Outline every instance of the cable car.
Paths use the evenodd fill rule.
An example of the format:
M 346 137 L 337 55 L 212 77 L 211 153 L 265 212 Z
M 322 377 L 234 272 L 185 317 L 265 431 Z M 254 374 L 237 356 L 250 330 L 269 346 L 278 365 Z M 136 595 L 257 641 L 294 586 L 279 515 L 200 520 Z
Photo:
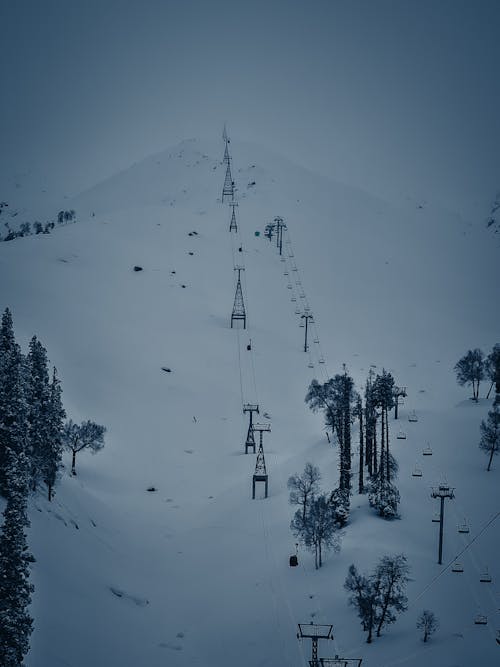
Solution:
M 479 614 L 476 615 L 474 619 L 474 624 L 479 625 L 487 625 L 487 616 L 479 613 Z
M 289 561 L 289 565 L 290 567 L 294 567 L 298 566 L 298 559 L 297 555 L 294 554 L 290 556 Z
M 487 568 L 486 568 L 484 572 L 484 573 L 481 574 L 480 577 L 479 581 L 482 583 L 490 583 L 492 582 L 492 578 Z
M 451 571 L 454 573 L 463 573 L 464 571 L 463 565 L 462 564 L 458 562 L 454 562 L 452 566 Z

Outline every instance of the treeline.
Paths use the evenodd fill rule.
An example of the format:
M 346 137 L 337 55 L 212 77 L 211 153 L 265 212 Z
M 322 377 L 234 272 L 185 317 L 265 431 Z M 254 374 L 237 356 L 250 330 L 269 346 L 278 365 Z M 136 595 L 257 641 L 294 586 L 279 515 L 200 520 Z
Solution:
M 15 338 L 11 312 L 8 308 L 3 312 L 0 330 L 0 493 L 6 500 L 0 537 L 0 664 L 4 667 L 19 667 L 29 649 L 29 638 L 34 624 L 28 612 L 33 587 L 29 582 L 29 564 L 34 560 L 28 550 L 26 531 L 29 526 L 28 503 L 29 494 L 45 487 L 49 501 L 53 499 L 55 485 L 62 466 L 62 453 L 65 448 L 73 453 L 72 470 L 75 474 L 75 455 L 84 448 L 96 450 L 103 446 L 105 427 L 89 422 L 78 425 L 70 421 L 65 423 L 66 414 L 63 406 L 61 384 L 55 366 L 50 371 L 46 350 L 36 336 L 31 339 L 27 354 L 23 354 Z
M 7 221 L 4 224 L 7 233 L 2 237 L 0 234 L 0 241 L 8 242 L 17 238 L 20 238 L 32 235 L 45 234 L 49 234 L 56 226 L 70 223 L 76 221 L 76 211 L 72 209 L 70 210 L 60 210 L 55 221 L 48 221 L 42 224 L 39 220 L 32 223 L 28 222 L 22 222 L 18 229 L 12 229 Z M 7 205 L 4 201 L 3 205 Z
M 481 349 L 477 348 L 468 351 L 457 363 L 454 368 L 459 386 L 471 385 L 472 391 L 472 400 L 479 402 L 479 391 L 480 383 L 486 379 L 489 383 L 489 387 L 485 399 L 489 399 L 493 386 L 495 390 L 495 396 L 492 408 L 488 413 L 487 419 L 481 421 L 479 447 L 488 457 L 487 471 L 491 470 L 493 458 L 500 451 L 500 344 L 495 344 L 490 354 L 486 356 Z

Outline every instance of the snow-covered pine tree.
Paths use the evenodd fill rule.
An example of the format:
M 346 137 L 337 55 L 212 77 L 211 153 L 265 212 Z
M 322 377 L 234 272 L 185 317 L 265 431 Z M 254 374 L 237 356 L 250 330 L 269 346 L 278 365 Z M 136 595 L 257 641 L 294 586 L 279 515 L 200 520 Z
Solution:
M 50 396 L 48 422 L 48 440 L 45 447 L 45 454 L 43 462 L 42 476 L 48 491 L 48 500 L 52 501 L 53 489 L 61 462 L 63 445 L 62 440 L 64 421 L 66 414 L 62 402 L 62 390 L 60 381 L 58 377 L 56 368 L 54 366 L 50 386 Z
M 389 453 L 389 424 L 388 415 L 394 404 L 394 377 L 383 369 L 381 374 L 377 375 L 373 384 L 373 391 L 376 403 L 381 412 L 381 436 L 380 457 L 381 461 L 380 470 L 381 481 L 385 478 L 390 482 L 389 457 L 385 456 L 386 464 L 386 469 L 382 465 L 382 459 L 385 451 Z
M 370 369 L 366 383 L 365 390 L 365 429 L 366 433 L 365 444 L 365 458 L 368 470 L 370 476 L 378 470 L 378 462 L 376 432 L 377 418 L 376 403 L 373 389 L 374 373 L 372 369 Z
M 489 455 L 487 471 L 490 471 L 494 454 L 497 455 L 500 449 L 500 405 L 496 400 L 493 408 L 488 413 L 487 421 L 483 420 L 480 425 L 481 437 L 479 445 L 480 449 Z
M 32 489 L 35 490 L 44 477 L 44 468 L 51 455 L 50 434 L 50 427 L 49 429 L 51 393 L 49 382 L 47 356 L 46 349 L 34 335 L 29 344 L 29 351 L 27 357 L 27 372 L 26 397 L 28 405 L 28 446 L 31 468 L 31 477 L 30 481 Z
M 29 582 L 29 564 L 33 559 L 28 550 L 25 531 L 29 524 L 27 509 L 29 465 L 28 459 L 23 451 L 17 453 L 8 447 L 5 453 L 5 471 L 8 496 L 0 538 L 0 664 L 4 667 L 22 667 L 24 657 L 29 649 L 29 638 L 31 634 L 33 622 L 29 614 L 29 608 L 33 587 Z
M 0 493 L 6 497 L 8 490 L 8 482 L 6 472 L 6 453 L 9 449 L 18 454 L 25 451 L 27 435 L 27 408 L 24 387 L 25 374 L 24 369 L 24 359 L 19 346 L 15 340 L 12 315 L 7 307 L 3 313 L 0 331 Z

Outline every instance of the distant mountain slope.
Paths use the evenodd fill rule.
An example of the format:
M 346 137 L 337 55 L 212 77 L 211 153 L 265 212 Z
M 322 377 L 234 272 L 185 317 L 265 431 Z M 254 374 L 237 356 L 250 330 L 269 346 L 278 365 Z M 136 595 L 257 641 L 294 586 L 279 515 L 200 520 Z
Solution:
M 480 569 L 487 565 L 495 581 L 500 580 L 498 526 L 483 533 L 463 557 L 464 576 L 441 572 L 436 563 L 437 537 L 429 488 L 445 477 L 456 490 L 456 499 L 446 507 L 445 562 L 450 561 L 467 543 L 455 527 L 466 515 L 474 537 L 498 509 L 498 464 L 489 474 L 477 445 L 480 423 L 491 402 L 472 403 L 454 380 L 453 365 L 470 346 L 488 350 L 498 340 L 497 275 L 498 252 L 483 229 L 462 223 L 455 214 L 424 204 L 395 205 L 309 171 L 253 145 L 232 141 L 232 168 L 238 191 L 239 246 L 229 232 L 230 209 L 219 202 L 225 171 L 220 144 L 191 140 L 143 161 L 67 201 L 80 220 L 54 233 L 0 244 L 1 307 L 12 307 L 17 335 L 24 346 L 34 332 L 46 346 L 62 378 L 66 410 L 74 420 L 93 419 L 108 426 L 106 448 L 94 457 L 78 455 L 76 479 L 64 474 L 52 506 L 39 497 L 32 502 L 30 543 L 37 562 L 33 565 L 35 630 L 27 665 L 149 667 L 307 665 L 309 646 L 295 641 L 296 622 L 333 623 L 335 641 L 321 646 L 321 655 L 363 656 L 363 667 L 493 665 L 497 654 L 495 589 L 479 583 Z M 323 488 L 332 489 L 338 477 L 337 451 L 325 439 L 321 417 L 308 411 L 303 400 L 310 380 L 324 373 L 318 365 L 309 369 L 299 321 L 275 246 L 263 236 L 264 226 L 278 214 L 286 219 L 303 290 L 313 310 L 329 375 L 347 366 L 361 391 L 370 365 L 390 370 L 409 393 L 399 421 L 390 420 L 392 450 L 400 463 L 401 520 L 390 523 L 375 517 L 364 496 L 353 495 L 351 519 L 339 554 L 328 554 L 322 571 L 315 572 L 312 556 L 301 548 L 298 568 L 287 567 L 296 543 L 290 531 L 287 479 L 311 461 L 321 468 Z M 356 614 L 347 604 L 343 583 L 350 562 L 369 569 L 381 554 L 407 552 L 411 568 L 410 610 L 373 645 L 367 646 Z M 251 480 L 256 457 L 242 453 L 248 417 L 242 414 L 243 402 L 257 402 L 271 416 L 272 432 L 264 435 L 271 497 L 251 501 Z M 250 328 L 239 332 L 228 328 L 235 287 L 233 263 L 244 257 L 243 287 Z M 441 620 L 440 634 L 424 646 L 414 627 L 422 608 L 431 608 Z M 472 622 L 478 609 L 489 615 L 489 625 L 481 628 Z M 407 423 L 408 412 L 416 409 L 419 423 Z M 432 457 L 421 458 L 428 441 L 433 447 Z M 423 469 L 422 479 L 411 476 L 416 465 Z

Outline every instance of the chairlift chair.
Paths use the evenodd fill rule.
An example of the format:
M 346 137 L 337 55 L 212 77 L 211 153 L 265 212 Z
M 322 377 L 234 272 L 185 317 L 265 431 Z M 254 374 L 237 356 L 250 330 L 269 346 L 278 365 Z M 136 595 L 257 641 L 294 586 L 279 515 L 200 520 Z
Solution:
M 294 312 L 295 312 L 296 315 L 299 315 L 301 311 L 300 310 L 299 308 L 296 308 Z
M 302 319 L 299 324 L 300 327 L 303 328 L 305 327 L 305 325 Z
M 413 478 L 414 477 L 422 477 L 422 470 L 416 466 L 415 467 L 412 473 Z
M 325 362 L 324 358 L 321 357 L 319 360 L 319 364 L 325 364 Z
M 292 297 L 291 300 L 291 302 L 296 302 L 296 297 Z
M 289 276 L 289 272 L 287 271 L 285 271 L 283 275 L 285 276 Z
M 293 287 L 291 283 L 288 283 L 287 285 L 287 289 L 291 290 Z
M 487 616 L 483 614 L 480 613 L 476 615 L 474 619 L 474 624 L 479 625 L 487 625 Z
M 451 571 L 454 573 L 463 573 L 464 571 L 463 565 L 459 562 L 454 562 L 452 566 Z
M 417 422 L 418 420 L 417 416 L 414 410 L 413 412 L 409 414 L 408 419 L 409 422 Z
M 310 363 L 309 361 L 308 368 L 312 369 L 314 368 L 314 364 L 311 362 Z
M 433 515 L 432 522 L 440 523 L 440 514 L 439 512 L 435 512 Z
M 465 518 L 463 523 L 458 525 L 458 532 L 464 534 L 468 534 L 470 531 L 469 527 L 466 520 Z
M 431 448 L 429 444 L 423 450 L 422 452 L 423 456 L 429 456 L 433 453 Z
M 280 261 L 284 263 L 286 260 L 283 256 L 282 258 L 281 256 Z
M 320 339 L 316 338 L 312 341 L 316 344 L 319 344 L 319 340 Z
M 484 572 L 480 575 L 480 579 L 479 579 L 481 583 L 492 583 L 492 578 L 487 568 L 486 568 Z
M 397 435 L 397 439 L 406 439 L 406 433 L 403 431 L 399 431 Z

